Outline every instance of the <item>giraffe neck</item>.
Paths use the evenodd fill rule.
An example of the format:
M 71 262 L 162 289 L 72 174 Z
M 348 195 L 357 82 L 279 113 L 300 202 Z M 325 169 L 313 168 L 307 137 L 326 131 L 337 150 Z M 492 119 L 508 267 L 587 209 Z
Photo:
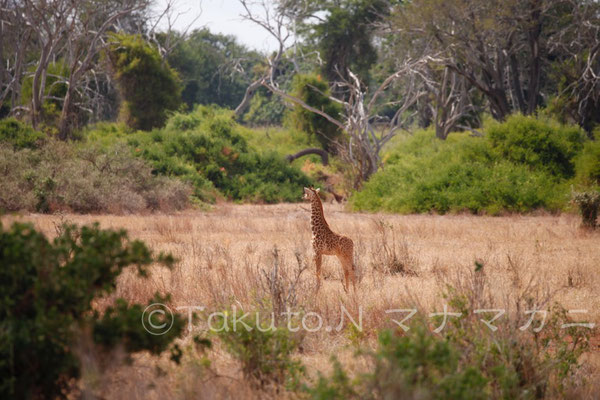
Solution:
M 328 224 L 324 217 L 323 208 L 321 201 L 316 195 L 311 201 L 311 226 L 314 232 L 316 227 L 323 226 L 329 228 Z

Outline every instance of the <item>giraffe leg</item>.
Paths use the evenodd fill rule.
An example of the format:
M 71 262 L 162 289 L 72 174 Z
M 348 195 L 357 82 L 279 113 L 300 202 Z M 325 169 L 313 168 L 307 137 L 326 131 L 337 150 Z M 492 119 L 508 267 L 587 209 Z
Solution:
M 354 291 L 356 291 L 356 277 L 355 273 L 354 264 L 352 257 L 347 256 L 339 257 L 341 263 L 344 271 L 344 277 L 345 283 L 344 288 L 347 293 L 349 287 L 349 281 L 351 281 L 353 286 Z
M 348 261 L 347 257 L 344 256 L 340 254 L 338 254 L 338 258 L 342 267 L 344 275 L 344 278 L 342 279 L 342 283 L 344 290 L 347 294 L 348 291 L 349 285 L 349 276 L 350 272 L 349 269 L 351 266 Z
M 356 281 L 355 266 L 353 262 L 351 262 L 350 265 L 350 278 L 352 282 L 354 292 L 356 292 Z
M 316 290 L 318 291 L 321 285 L 320 274 L 321 274 L 322 254 L 316 251 L 315 256 L 316 272 L 317 288 Z
M 347 269 L 344 265 L 344 280 L 342 281 L 344 290 L 347 294 L 348 292 L 349 283 L 348 280 L 348 276 L 349 274 Z

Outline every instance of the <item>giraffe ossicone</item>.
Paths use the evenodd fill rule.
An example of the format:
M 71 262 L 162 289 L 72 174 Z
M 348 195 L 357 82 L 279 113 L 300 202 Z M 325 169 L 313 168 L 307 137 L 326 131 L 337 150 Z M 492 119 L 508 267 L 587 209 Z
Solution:
M 334 233 L 330 228 L 324 216 L 322 203 L 319 196 L 319 189 L 309 188 L 304 187 L 304 192 L 303 199 L 311 201 L 311 217 L 312 245 L 316 267 L 317 289 L 320 287 L 320 278 L 322 259 L 322 255 L 335 255 L 339 260 L 343 269 L 344 275 L 344 290 L 347 291 L 349 284 L 349 279 L 352 283 L 354 290 L 356 290 L 356 277 L 354 259 L 354 247 L 353 242 L 350 238 Z

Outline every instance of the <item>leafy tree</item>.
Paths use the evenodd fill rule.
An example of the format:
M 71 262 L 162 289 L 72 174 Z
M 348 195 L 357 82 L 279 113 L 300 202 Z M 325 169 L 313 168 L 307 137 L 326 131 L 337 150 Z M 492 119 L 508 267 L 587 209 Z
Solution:
M 247 86 L 249 85 L 252 73 L 252 67 L 260 58 L 259 54 L 248 50 L 237 42 L 233 36 L 210 33 L 209 29 L 194 30 L 186 39 L 180 40 L 168 57 L 169 64 L 178 71 L 183 83 L 182 99 L 191 108 L 196 104 L 214 104 L 224 107 L 234 108 L 242 99 Z
M 162 60 L 158 51 L 146 42 L 138 35 L 112 34 L 106 55 L 114 74 L 122 100 L 119 118 L 135 129 L 147 130 L 164 125 L 168 116 L 168 112 L 177 109 L 181 102 L 181 93 L 180 82 L 176 72 L 166 62 Z
M 322 79 L 320 75 L 310 74 L 294 76 L 292 83 L 292 96 L 296 97 L 308 105 L 321 111 L 331 116 L 337 117 L 341 110 L 341 106 L 333 101 L 329 97 L 329 88 L 327 82 Z M 291 124 L 296 128 L 316 137 L 325 150 L 331 151 L 335 149 L 334 142 L 341 134 L 340 129 L 334 124 L 322 116 L 312 112 L 297 104 L 295 104 L 292 110 L 287 113 L 287 122 Z
M 377 50 L 373 43 L 374 23 L 380 20 L 388 12 L 389 2 L 381 0 L 323 0 L 313 1 L 316 11 L 326 11 L 327 17 L 318 23 L 305 26 L 306 35 L 314 42 L 319 50 L 324 61 L 323 71 L 330 83 L 339 80 L 340 73 L 344 79 L 348 79 L 347 69 L 350 69 L 367 83 L 369 79 L 369 71 L 378 59 Z
M 141 323 L 143 305 L 129 304 L 124 300 L 117 300 L 115 307 L 109 307 L 101 318 L 93 306 L 94 301 L 114 292 L 117 279 L 125 268 L 134 266 L 141 277 L 147 276 L 149 265 L 157 260 L 170 267 L 174 261 L 170 255 L 154 256 L 142 241 L 128 241 L 126 231 L 101 230 L 97 225 L 79 227 L 65 224 L 56 238 L 51 242 L 29 224 L 16 223 L 7 231 L 0 225 L 0 335 L 0 398 L 67 398 L 74 379 L 80 376 L 80 364 L 76 351 L 78 342 L 89 337 L 107 351 L 122 343 L 127 354 L 144 350 L 157 354 L 164 351 L 183 330 L 184 320 L 179 316 L 166 316 L 162 321 L 152 320 L 153 324 L 172 323 L 171 329 L 163 335 L 150 335 Z M 157 295 L 150 303 L 169 301 Z
M 280 97 L 274 95 L 264 89 L 259 89 L 250 102 L 250 106 L 243 118 L 244 122 L 254 125 L 278 125 L 282 122 L 286 109 L 284 104 Z

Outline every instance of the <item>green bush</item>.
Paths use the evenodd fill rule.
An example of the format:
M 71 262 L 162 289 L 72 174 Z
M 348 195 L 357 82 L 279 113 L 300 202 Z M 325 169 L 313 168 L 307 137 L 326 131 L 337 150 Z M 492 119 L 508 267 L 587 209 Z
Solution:
M 580 213 L 582 217 L 582 227 L 589 228 L 593 229 L 597 227 L 598 212 L 600 209 L 600 192 L 594 191 L 595 192 L 590 192 L 572 193 L 573 201 L 579 209 Z
M 575 180 L 577 183 L 587 187 L 600 186 L 600 131 L 599 131 L 595 140 L 592 140 L 585 143 L 582 151 L 577 157 L 575 161 Z
M 557 179 L 544 170 L 536 171 L 525 165 L 513 163 L 498 157 L 485 138 L 470 137 L 464 134 L 453 134 L 445 141 L 436 140 L 433 131 L 421 131 L 399 145 L 398 150 L 387 157 L 386 167 L 373 176 L 364 186 L 362 191 L 354 194 L 350 200 L 354 209 L 373 211 L 381 210 L 402 213 L 435 211 L 439 213 L 465 211 L 494 214 L 504 211 L 523 212 L 538 208 L 553 210 L 559 209 L 568 201 L 568 195 Z
M 21 122 L 14 118 L 6 118 L 1 120 L 0 121 L 0 145 L 2 143 L 11 145 L 15 149 L 20 149 L 29 148 L 31 149 L 39 147 L 43 144 L 46 138 L 46 135 Z
M 589 334 L 584 327 L 561 328 L 563 323 L 572 322 L 563 308 L 555 305 L 548 313 L 543 330 L 523 332 L 518 329 L 523 324 L 513 319 L 493 332 L 471 312 L 479 307 L 469 301 L 477 301 L 472 292 L 458 293 L 450 287 L 446 297 L 453 312 L 461 312 L 461 318 L 449 318 L 441 334 L 431 333 L 430 322 L 423 316 L 415 316 L 411 321 L 409 331 L 385 330 L 380 333 L 376 350 L 364 349 L 358 354 L 366 357 L 367 370 L 352 380 L 339 363 L 334 363 L 332 376 L 320 376 L 315 384 L 306 386 L 305 390 L 314 399 L 393 399 L 397 398 L 420 399 L 519 399 L 564 398 L 565 393 L 581 384 L 574 376 L 580 363 L 579 358 L 588 347 Z M 434 324 L 439 327 L 442 317 L 438 319 Z M 540 321 L 536 319 L 535 326 L 539 326 Z
M 192 113 L 186 114 L 177 113 L 172 116 L 164 129 L 119 136 L 133 148 L 134 152 L 150 162 L 156 174 L 178 177 L 194 185 L 194 195 L 202 201 L 213 201 L 219 192 L 231 200 L 273 203 L 280 201 L 299 201 L 301 193 L 300 188 L 311 184 L 309 179 L 299 170 L 290 166 L 283 157 L 273 152 L 259 152 L 249 147 L 241 132 L 242 128 L 235 122 L 232 112 L 207 106 L 198 106 Z M 105 132 L 89 132 L 88 139 L 106 141 Z
M 574 176 L 574 158 L 583 146 L 585 136 L 581 129 L 575 126 L 566 126 L 550 121 L 539 120 L 532 116 L 517 115 L 511 116 L 503 123 L 490 126 L 487 131 L 487 136 L 493 149 L 499 153 L 502 158 L 513 162 L 527 165 L 538 170 L 545 170 L 555 176 L 566 178 Z
M 298 74 L 293 77 L 291 94 L 305 102 L 308 105 L 324 112 L 336 119 L 341 111 L 341 106 L 337 103 L 329 99 L 329 88 L 327 82 L 318 75 L 312 74 Z M 286 123 L 297 129 L 301 130 L 312 136 L 315 136 L 325 150 L 332 151 L 335 149 L 334 143 L 341 133 L 339 128 L 322 116 L 307 110 L 299 105 L 295 104 L 291 110 L 286 113 Z
M 292 353 L 297 349 L 298 341 L 286 327 L 271 327 L 271 321 L 260 321 L 259 315 L 249 315 L 242 319 L 243 311 L 238 314 L 236 309 L 233 313 L 227 311 L 226 315 L 231 316 L 216 324 L 219 328 L 217 334 L 225 346 L 226 350 L 241 364 L 244 377 L 259 387 L 264 388 L 271 384 L 280 385 L 285 384 L 288 388 L 293 389 L 297 387 L 300 376 L 304 370 L 300 362 L 291 358 Z M 232 321 L 236 318 L 236 326 Z
M 76 144 L 51 141 L 39 149 L 14 150 L 5 146 L 0 146 L 0 167 L 5 173 L 0 183 L 0 209 L 7 211 L 25 210 L 43 212 L 51 212 L 65 210 L 83 213 L 96 212 L 123 213 L 133 213 L 147 211 L 170 211 L 186 208 L 191 190 L 187 185 L 179 181 L 162 176 L 154 176 L 150 167 L 146 162 L 133 156 L 126 146 L 116 144 L 106 148 L 93 144 Z
M 100 230 L 98 225 L 79 227 L 72 225 L 63 226 L 59 235 L 51 242 L 29 224 L 16 223 L 7 231 L 0 225 L 0 363 L 0 398 L 69 398 L 69 392 L 81 372 L 77 346 L 91 334 L 92 341 L 107 351 L 122 343 L 127 353 L 147 350 L 154 354 L 162 353 L 182 331 L 185 324 L 181 316 L 166 316 L 165 322 L 174 324 L 164 335 L 152 335 L 146 332 L 141 322 L 143 306 L 119 300 L 100 317 L 93 307 L 95 301 L 114 292 L 117 279 L 124 269 L 134 266 L 141 277 L 147 276 L 149 264 L 158 261 L 169 267 L 173 264 L 172 256 L 165 255 L 154 256 L 142 242 L 128 240 L 125 231 Z M 149 302 L 165 303 L 169 299 L 157 296 Z

